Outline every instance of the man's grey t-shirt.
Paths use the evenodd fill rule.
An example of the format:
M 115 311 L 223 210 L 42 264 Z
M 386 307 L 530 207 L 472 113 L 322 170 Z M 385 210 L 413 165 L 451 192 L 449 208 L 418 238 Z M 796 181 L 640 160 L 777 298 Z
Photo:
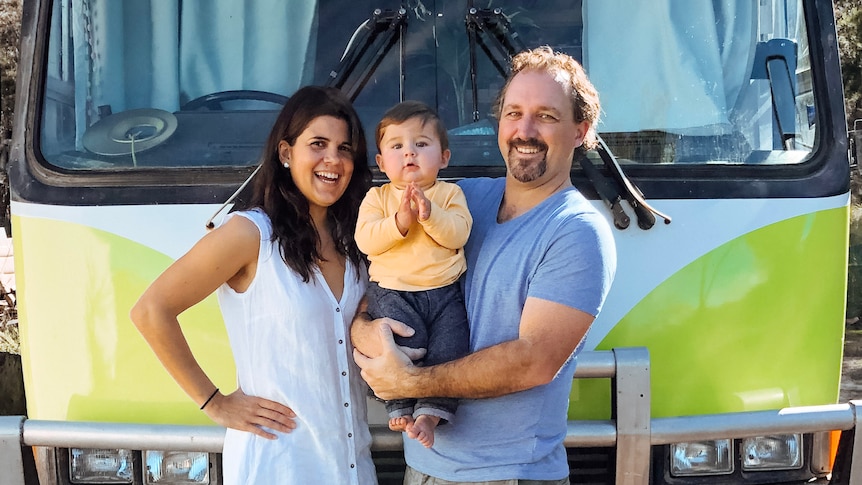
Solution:
M 520 315 L 528 297 L 550 300 L 596 316 L 599 312 L 610 287 L 616 267 L 616 255 L 612 232 L 605 218 L 574 188 L 556 193 L 523 215 L 501 224 L 496 221 L 506 179 L 477 178 L 458 182 L 465 194 L 474 222 L 466 248 L 467 270 L 462 279 L 470 329 L 470 352 L 518 338 Z M 568 466 L 562 441 L 565 436 L 568 403 L 575 363 L 571 357 L 550 384 L 492 399 L 461 400 L 454 421 L 436 428 L 434 446 L 428 450 L 415 440 L 405 438 L 405 457 L 410 466 L 426 474 L 451 481 L 479 481 L 513 479 L 555 480 L 568 476 Z

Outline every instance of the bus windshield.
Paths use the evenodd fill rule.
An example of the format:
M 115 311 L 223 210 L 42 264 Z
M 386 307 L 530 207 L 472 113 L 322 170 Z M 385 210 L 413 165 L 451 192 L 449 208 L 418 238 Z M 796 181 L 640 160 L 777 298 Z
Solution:
M 154 2 L 103 0 L 65 0 L 54 2 L 47 48 L 37 152 L 47 169 L 67 172 L 146 171 L 169 168 L 246 167 L 258 163 L 263 142 L 284 100 L 304 84 L 329 84 L 349 92 L 370 136 L 384 111 L 402 99 L 420 99 L 435 107 L 450 130 L 453 166 L 502 166 L 490 107 L 504 80 L 507 57 L 524 48 L 549 45 L 580 60 L 600 93 L 603 110 L 598 132 L 622 163 L 642 165 L 754 165 L 799 164 L 808 158 L 816 138 L 816 105 L 811 86 L 805 20 L 798 0 L 706 0 L 633 2 L 622 0 L 437 1 L 433 0 L 329 0 L 307 1 L 161 0 Z

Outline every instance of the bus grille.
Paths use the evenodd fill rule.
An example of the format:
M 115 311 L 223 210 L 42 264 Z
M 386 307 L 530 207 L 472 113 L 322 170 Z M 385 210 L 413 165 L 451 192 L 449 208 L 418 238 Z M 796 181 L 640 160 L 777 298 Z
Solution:
M 570 472 L 570 480 L 572 484 L 585 485 L 614 485 L 615 456 L 613 448 L 568 448 L 567 453 Z M 377 471 L 379 485 L 402 485 L 406 464 L 403 457 L 403 452 L 399 451 L 376 451 L 372 453 Z

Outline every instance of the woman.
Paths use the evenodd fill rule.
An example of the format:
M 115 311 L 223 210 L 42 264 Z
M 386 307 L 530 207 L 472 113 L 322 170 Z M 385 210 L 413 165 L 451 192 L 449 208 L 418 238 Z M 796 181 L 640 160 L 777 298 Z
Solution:
M 147 289 L 130 313 L 134 323 L 173 378 L 213 421 L 228 428 L 223 455 L 224 484 L 376 483 L 366 419 L 365 389 L 352 358 L 347 330 L 364 291 L 367 277 L 361 257 L 353 239 L 358 207 L 370 183 L 364 132 L 354 109 L 341 92 L 333 88 L 304 87 L 286 102 L 269 136 L 251 199 L 242 210 L 229 214 L 224 223 L 201 239 L 189 252 L 175 262 Z M 237 367 L 238 389 L 223 395 L 198 365 L 183 336 L 176 316 L 216 290 Z

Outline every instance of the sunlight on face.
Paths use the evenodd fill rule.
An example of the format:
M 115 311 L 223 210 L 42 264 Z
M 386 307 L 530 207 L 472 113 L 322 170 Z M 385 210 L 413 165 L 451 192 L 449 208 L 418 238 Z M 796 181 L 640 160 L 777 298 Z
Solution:
M 291 175 L 298 189 L 307 199 L 312 210 L 329 207 L 341 197 L 349 184 L 354 168 L 353 155 L 347 123 L 341 119 L 329 116 L 321 116 L 313 120 L 297 138 L 293 147 L 283 140 L 278 147 L 281 160 L 289 163 Z
M 574 149 L 582 144 L 587 124 L 574 122 L 572 104 L 561 83 L 550 74 L 542 71 L 522 71 L 515 76 L 509 85 L 502 104 L 498 135 L 499 148 L 506 162 L 510 177 L 522 183 L 541 183 L 551 180 L 557 180 L 569 176 Z

